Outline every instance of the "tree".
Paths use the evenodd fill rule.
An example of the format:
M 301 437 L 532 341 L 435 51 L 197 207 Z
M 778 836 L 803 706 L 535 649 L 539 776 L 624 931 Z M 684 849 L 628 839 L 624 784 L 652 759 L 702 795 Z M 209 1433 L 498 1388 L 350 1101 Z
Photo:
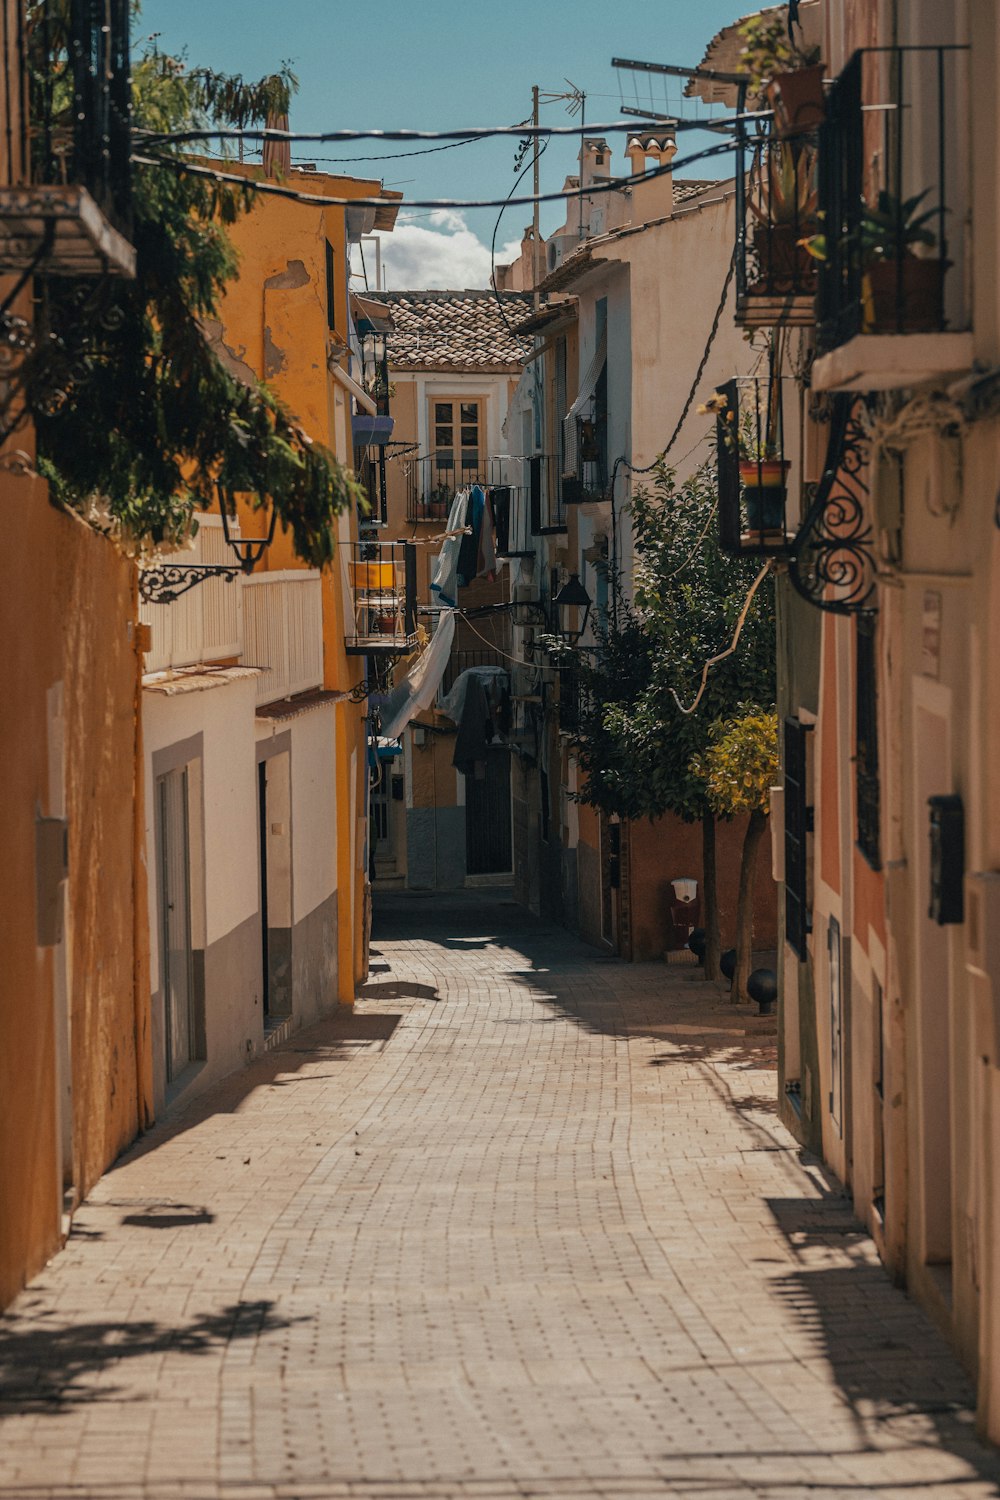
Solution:
M 638 489 L 630 505 L 636 563 L 633 600 L 624 598 L 619 578 L 610 579 L 615 606 L 598 626 L 598 651 L 580 661 L 581 739 L 577 755 L 585 777 L 580 799 L 626 818 L 657 817 L 669 811 L 688 822 L 701 821 L 703 836 L 703 903 L 706 932 L 706 976 L 717 977 L 720 946 L 715 848 L 716 814 L 703 780 L 691 771 L 693 758 L 708 747 L 710 726 L 744 701 L 774 701 L 774 635 L 773 590 L 768 580 L 752 601 L 736 652 L 711 670 L 696 712 L 686 712 L 698 695 L 704 662 L 729 646 L 754 576 L 754 565 L 720 553 L 713 522 L 717 501 L 714 462 L 709 461 L 682 482 L 667 466 L 657 470 L 651 489 Z
M 220 294 L 238 266 L 225 229 L 253 204 L 252 188 L 235 187 L 178 170 L 183 158 L 175 148 L 161 144 L 133 169 L 131 238 L 138 262 L 135 280 L 94 285 L 70 278 L 42 280 L 38 321 L 45 333 L 34 373 L 58 393 L 35 412 L 41 466 L 57 499 L 88 515 L 97 501 L 131 545 L 178 544 L 190 533 L 196 509 L 220 501 L 232 508 L 239 493 L 273 504 L 303 560 L 320 567 L 334 556 L 337 514 L 357 501 L 360 490 L 333 454 L 311 439 L 266 385 L 242 385 L 223 367 L 207 343 L 202 327 L 218 312 Z M 149 46 L 132 66 L 133 128 L 168 133 L 211 123 L 242 128 L 285 110 L 296 81 L 286 68 L 255 83 L 189 67 Z M 45 0 L 28 6 L 29 75 L 33 118 L 47 123 L 34 133 L 37 176 L 48 181 L 52 161 L 36 159 L 57 139 L 72 139 L 67 0 Z
M 769 792 L 779 772 L 777 716 L 752 705 L 741 705 L 737 716 L 711 727 L 709 746 L 692 760 L 691 773 L 703 783 L 709 803 L 720 816 L 749 815 L 742 850 L 737 911 L 736 966 L 732 988 L 738 1001 L 749 1001 L 746 987 L 752 963 L 753 909 L 757 854 L 769 811 Z

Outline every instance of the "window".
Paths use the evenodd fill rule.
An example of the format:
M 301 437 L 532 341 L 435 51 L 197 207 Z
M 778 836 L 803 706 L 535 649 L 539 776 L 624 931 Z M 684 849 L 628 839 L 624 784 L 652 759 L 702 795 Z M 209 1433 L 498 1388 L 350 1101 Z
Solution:
M 880 796 L 877 719 L 876 644 L 876 622 L 872 616 L 859 616 L 857 621 L 856 644 L 856 723 L 855 768 L 857 842 L 859 850 L 869 865 L 876 870 L 880 868 Z
M 481 403 L 477 400 L 434 399 L 431 404 L 431 445 L 437 470 L 455 475 L 458 484 L 469 483 L 481 478 L 483 452 Z
M 789 716 L 784 722 L 785 894 L 786 940 L 801 961 L 807 958 L 807 938 L 811 928 L 811 913 L 808 900 L 806 835 L 812 831 L 812 809 L 807 800 L 807 736 L 812 728 Z
M 326 244 L 326 296 L 328 329 L 334 331 L 336 326 L 336 299 L 335 276 L 335 253 L 332 245 L 327 239 Z

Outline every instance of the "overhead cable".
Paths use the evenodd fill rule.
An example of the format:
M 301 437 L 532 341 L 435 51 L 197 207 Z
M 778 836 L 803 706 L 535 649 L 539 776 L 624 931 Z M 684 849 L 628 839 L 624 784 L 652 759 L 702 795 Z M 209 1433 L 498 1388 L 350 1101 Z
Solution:
M 536 202 L 564 202 L 568 196 L 565 190 L 536 195 L 531 194 L 513 198 L 478 200 L 458 199 L 406 200 L 381 196 L 344 197 L 305 192 L 276 183 L 264 182 L 235 173 L 220 172 L 183 157 L 142 154 L 133 153 L 131 160 L 139 165 L 164 167 L 184 175 L 191 175 L 229 184 L 246 190 L 323 207 L 347 207 L 447 209 L 456 210 L 530 205 Z M 732 143 L 726 142 L 630 177 L 594 183 L 585 190 L 588 197 L 631 188 L 707 158 L 733 151 Z
M 555 137 L 639 132 L 640 127 L 630 122 L 617 119 L 606 123 L 582 125 L 501 125 L 425 131 L 410 129 L 393 130 L 375 129 L 367 130 L 343 129 L 321 132 L 298 132 L 265 126 L 240 128 L 212 127 L 172 132 L 135 131 L 135 138 L 145 145 L 180 144 L 214 140 L 244 141 L 249 139 L 280 142 L 323 143 L 369 140 L 386 141 L 460 141 L 509 136 L 528 137 Z M 711 120 L 711 129 L 757 123 L 763 118 L 770 117 L 770 111 L 741 111 L 721 119 Z M 671 120 L 671 133 L 708 129 L 705 119 L 679 119 Z

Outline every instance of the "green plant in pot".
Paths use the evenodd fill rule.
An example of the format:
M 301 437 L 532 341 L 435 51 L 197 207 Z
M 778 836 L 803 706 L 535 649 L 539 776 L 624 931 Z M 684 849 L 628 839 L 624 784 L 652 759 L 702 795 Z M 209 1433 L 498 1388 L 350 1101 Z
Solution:
M 773 292 L 812 292 L 815 285 L 815 269 L 811 255 L 802 241 L 817 229 L 818 196 L 815 178 L 816 152 L 802 143 L 771 142 L 765 156 L 758 155 L 752 168 L 747 203 L 754 220 L 753 241 L 762 287 Z
M 742 65 L 748 76 L 751 96 L 760 103 L 766 100 L 773 110 L 776 134 L 785 138 L 816 129 L 824 118 L 823 67 L 818 48 L 806 48 L 794 42 L 783 18 L 771 13 L 750 17 L 740 29 L 743 38 Z
M 945 257 L 917 253 L 938 246 L 938 240 L 930 225 L 942 215 L 939 207 L 922 208 L 930 189 L 903 199 L 883 189 L 879 191 L 874 205 L 865 204 L 857 236 L 858 254 L 862 271 L 863 331 L 932 332 L 944 326 L 944 277 L 951 263 Z M 802 247 L 818 261 L 829 259 L 829 241 L 824 231 L 803 240 Z M 849 251 L 850 241 L 843 241 Z
M 697 411 L 716 414 L 718 441 L 737 458 L 741 494 L 749 540 L 763 540 L 770 537 L 784 538 L 789 461 L 783 457 L 781 410 L 777 376 L 768 380 L 752 382 L 753 405 L 738 414 L 729 406 L 725 390 L 719 390 Z M 779 369 L 780 347 L 772 354 L 772 368 Z

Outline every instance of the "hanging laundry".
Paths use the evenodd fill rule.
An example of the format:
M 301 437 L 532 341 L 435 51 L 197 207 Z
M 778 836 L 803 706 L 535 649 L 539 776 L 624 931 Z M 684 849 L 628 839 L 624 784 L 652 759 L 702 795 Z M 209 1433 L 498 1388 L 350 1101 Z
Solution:
M 457 565 L 458 587 L 466 587 L 479 573 L 479 564 L 480 542 L 485 506 L 485 495 L 481 486 L 475 484 L 469 493 L 466 521 L 469 533 L 461 539 Z
M 462 490 L 456 493 L 448 518 L 447 530 L 449 534 L 444 541 L 436 562 L 430 590 L 437 601 L 454 608 L 457 603 L 457 591 L 462 580 L 460 576 L 460 559 L 463 548 L 470 539 L 463 532 L 468 523 L 470 504 L 470 494 L 468 490 Z

